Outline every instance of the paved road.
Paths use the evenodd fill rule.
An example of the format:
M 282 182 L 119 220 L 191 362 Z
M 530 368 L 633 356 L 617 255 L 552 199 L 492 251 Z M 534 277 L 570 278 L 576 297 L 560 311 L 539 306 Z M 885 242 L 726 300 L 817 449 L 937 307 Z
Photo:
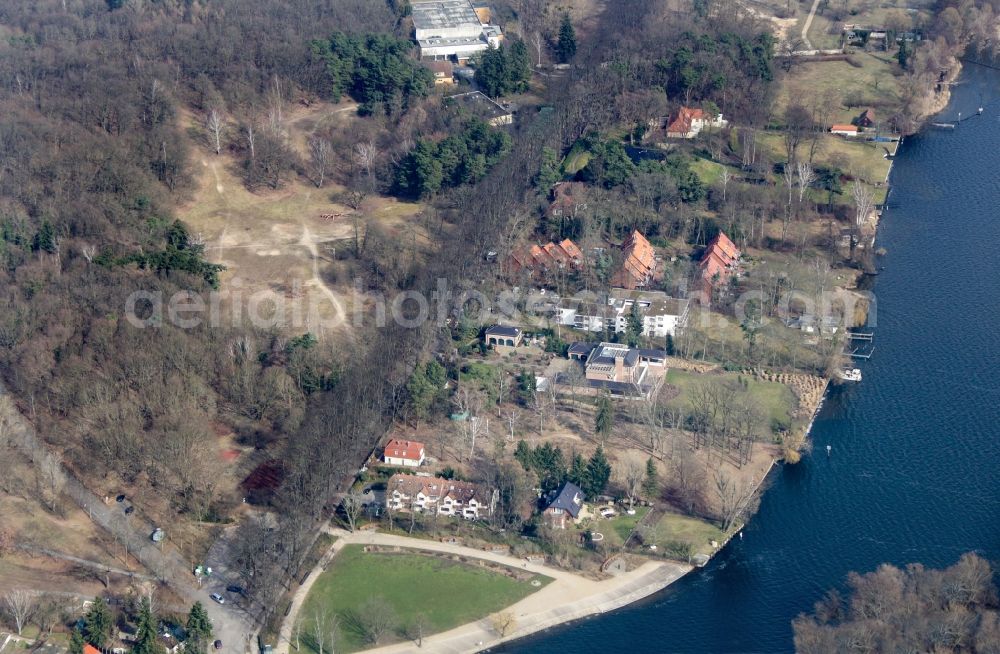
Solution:
M 65 475 L 64 493 L 85 511 L 94 523 L 111 533 L 121 547 L 138 560 L 158 579 L 170 585 L 187 603 L 202 602 L 211 618 L 216 638 L 223 641 L 223 653 L 243 654 L 256 633 L 256 628 L 249 616 L 232 604 L 220 605 L 212 601 L 208 595 L 212 592 L 223 592 L 227 581 L 221 577 L 214 577 L 210 587 L 199 589 L 189 564 L 177 549 L 169 544 L 154 544 L 149 537 L 155 527 L 143 517 L 139 508 L 130 516 L 124 513 L 125 504 L 105 504 L 103 499 L 88 490 L 59 460 L 38 437 L 33 427 L 17 410 L 4 386 L 0 383 L 0 419 L 6 419 L 12 444 L 29 457 L 37 469 L 41 464 L 57 466 Z
M 516 622 L 514 629 L 502 639 L 485 618 L 424 639 L 423 650 L 443 654 L 456 654 L 474 652 L 566 622 L 616 609 L 659 591 L 691 570 L 690 566 L 669 562 L 649 561 L 619 576 L 597 581 L 558 568 L 532 563 L 512 556 L 479 550 L 460 545 L 367 531 L 351 533 L 340 529 L 326 529 L 338 538 L 331 550 L 314 569 L 293 597 L 292 607 L 281 629 L 281 638 L 276 648 L 276 654 L 290 654 L 294 621 L 313 583 L 337 551 L 347 544 L 369 544 L 444 552 L 493 562 L 547 576 L 553 579 L 547 586 L 510 607 L 508 611 L 514 615 Z M 414 644 L 408 641 L 366 651 L 366 654 L 402 654 L 414 651 Z

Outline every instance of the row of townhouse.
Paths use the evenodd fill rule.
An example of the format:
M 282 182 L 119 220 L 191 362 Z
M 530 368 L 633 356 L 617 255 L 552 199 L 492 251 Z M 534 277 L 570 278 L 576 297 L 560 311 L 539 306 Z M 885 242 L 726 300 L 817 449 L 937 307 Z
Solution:
M 675 336 L 686 327 L 690 310 L 690 300 L 670 297 L 666 293 L 658 291 L 641 291 L 615 288 L 610 291 L 605 302 L 571 299 L 560 301 L 554 309 L 555 319 L 560 324 L 584 331 L 596 332 L 623 333 L 627 331 L 629 318 L 635 304 L 638 308 L 643 324 L 643 336 L 663 338 L 668 335 Z
M 386 505 L 388 509 L 396 511 L 427 513 L 435 513 L 446 516 L 461 517 L 469 520 L 491 516 L 497 501 L 497 491 L 489 491 L 474 483 L 439 478 L 405 474 L 395 474 L 389 479 L 386 489 Z

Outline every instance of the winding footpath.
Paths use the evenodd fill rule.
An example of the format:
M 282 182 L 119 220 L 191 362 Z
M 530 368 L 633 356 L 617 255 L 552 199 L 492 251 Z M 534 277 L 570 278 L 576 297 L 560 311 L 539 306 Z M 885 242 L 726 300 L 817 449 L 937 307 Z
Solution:
M 371 531 L 353 533 L 338 529 L 327 529 L 337 540 L 294 595 L 291 607 L 282 625 L 276 654 L 292 654 L 293 628 L 303 604 L 314 582 L 343 547 L 350 544 L 373 545 L 439 552 L 487 561 L 549 577 L 553 580 L 543 588 L 505 610 L 515 617 L 515 627 L 501 638 L 490 624 L 489 617 L 423 639 L 423 649 L 442 654 L 455 654 L 478 651 L 568 622 L 617 609 L 658 592 L 690 571 L 691 566 L 665 561 L 647 561 L 637 568 L 615 577 L 598 581 L 543 564 L 530 563 L 523 559 L 453 544 L 379 533 Z M 414 651 L 415 643 L 408 641 L 365 651 L 369 654 L 401 654 Z
M 820 0 L 814 0 L 809 13 L 803 25 L 801 36 L 802 37 L 803 45 L 805 50 L 812 50 L 813 48 L 811 43 L 808 37 L 808 33 L 816 13 Z

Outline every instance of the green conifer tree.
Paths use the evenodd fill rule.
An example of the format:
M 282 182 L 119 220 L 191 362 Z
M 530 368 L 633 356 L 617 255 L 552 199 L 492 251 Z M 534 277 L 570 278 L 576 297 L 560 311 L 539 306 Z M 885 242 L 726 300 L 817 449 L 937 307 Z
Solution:
M 566 63 L 576 55 L 577 47 L 575 32 L 568 13 L 563 15 L 558 35 L 556 50 L 557 57 L 560 63 Z
M 103 599 L 97 596 L 84 618 L 83 635 L 88 642 L 99 649 L 103 649 L 108 643 L 113 625 L 114 619 L 109 608 Z

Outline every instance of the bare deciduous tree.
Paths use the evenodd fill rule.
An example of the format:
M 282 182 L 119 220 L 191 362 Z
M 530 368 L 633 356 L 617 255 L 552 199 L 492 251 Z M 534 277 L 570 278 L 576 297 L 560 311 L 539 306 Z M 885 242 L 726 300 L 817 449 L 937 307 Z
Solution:
M 494 614 L 491 618 L 491 625 L 497 634 L 502 638 L 506 637 L 516 626 L 516 618 L 512 612 L 508 611 L 505 611 Z
M 224 128 L 224 119 L 220 111 L 212 107 L 207 118 L 207 128 L 213 143 L 216 155 L 220 154 L 221 150 L 222 132 Z
M 333 161 L 333 150 L 332 146 L 328 140 L 318 137 L 312 137 L 309 142 L 310 159 L 313 177 L 313 181 L 317 188 L 322 187 L 332 167 Z
M 756 497 L 754 484 L 750 482 L 740 483 L 722 470 L 717 470 L 715 476 L 715 487 L 719 504 L 719 512 L 723 531 L 727 532 L 756 508 L 752 505 Z
M 874 207 L 874 191 L 858 179 L 855 179 L 852 188 L 852 193 L 856 211 L 855 220 L 856 226 L 861 227 L 866 222 Z
M 40 498 L 50 511 L 56 512 L 59 506 L 59 500 L 66 481 L 66 475 L 60 463 L 55 457 L 48 455 L 43 455 L 38 462 L 37 475 L 37 480 Z
M 32 591 L 24 589 L 14 589 L 4 594 L 4 611 L 12 621 L 18 634 L 19 636 L 36 609 L 38 597 L 36 593 Z
M 632 452 L 620 462 L 616 469 L 621 484 L 628 498 L 630 508 L 634 508 L 634 503 L 641 490 L 644 479 L 646 470 L 645 459 Z
M 417 613 L 413 618 L 407 628 L 407 634 L 414 642 L 418 648 L 422 647 L 423 640 L 425 636 L 429 626 L 428 620 L 425 614 L 421 613 Z
M 815 174 L 811 165 L 808 161 L 799 161 L 796 165 L 797 180 L 798 186 L 798 197 L 800 204 L 803 200 L 806 192 L 815 179 Z
M 355 493 L 349 493 L 344 498 L 342 502 L 342 507 L 351 532 L 355 532 L 357 520 L 360 516 L 363 510 L 364 506 L 363 498 Z
M 365 172 L 367 178 L 370 180 L 373 174 L 373 170 L 376 164 L 378 155 L 378 150 L 373 140 L 369 140 L 355 144 L 354 151 L 354 160 L 357 166 Z
M 392 608 L 383 597 L 372 597 L 365 601 L 358 609 L 357 616 L 358 626 L 363 634 L 366 641 L 373 645 L 377 645 L 384 635 L 390 631 L 395 623 L 395 614 Z
M 314 612 L 310 627 L 310 635 L 313 641 L 313 646 L 318 654 L 333 654 L 335 645 L 336 636 L 339 629 L 339 620 L 336 615 L 331 614 L 327 607 L 320 607 Z

